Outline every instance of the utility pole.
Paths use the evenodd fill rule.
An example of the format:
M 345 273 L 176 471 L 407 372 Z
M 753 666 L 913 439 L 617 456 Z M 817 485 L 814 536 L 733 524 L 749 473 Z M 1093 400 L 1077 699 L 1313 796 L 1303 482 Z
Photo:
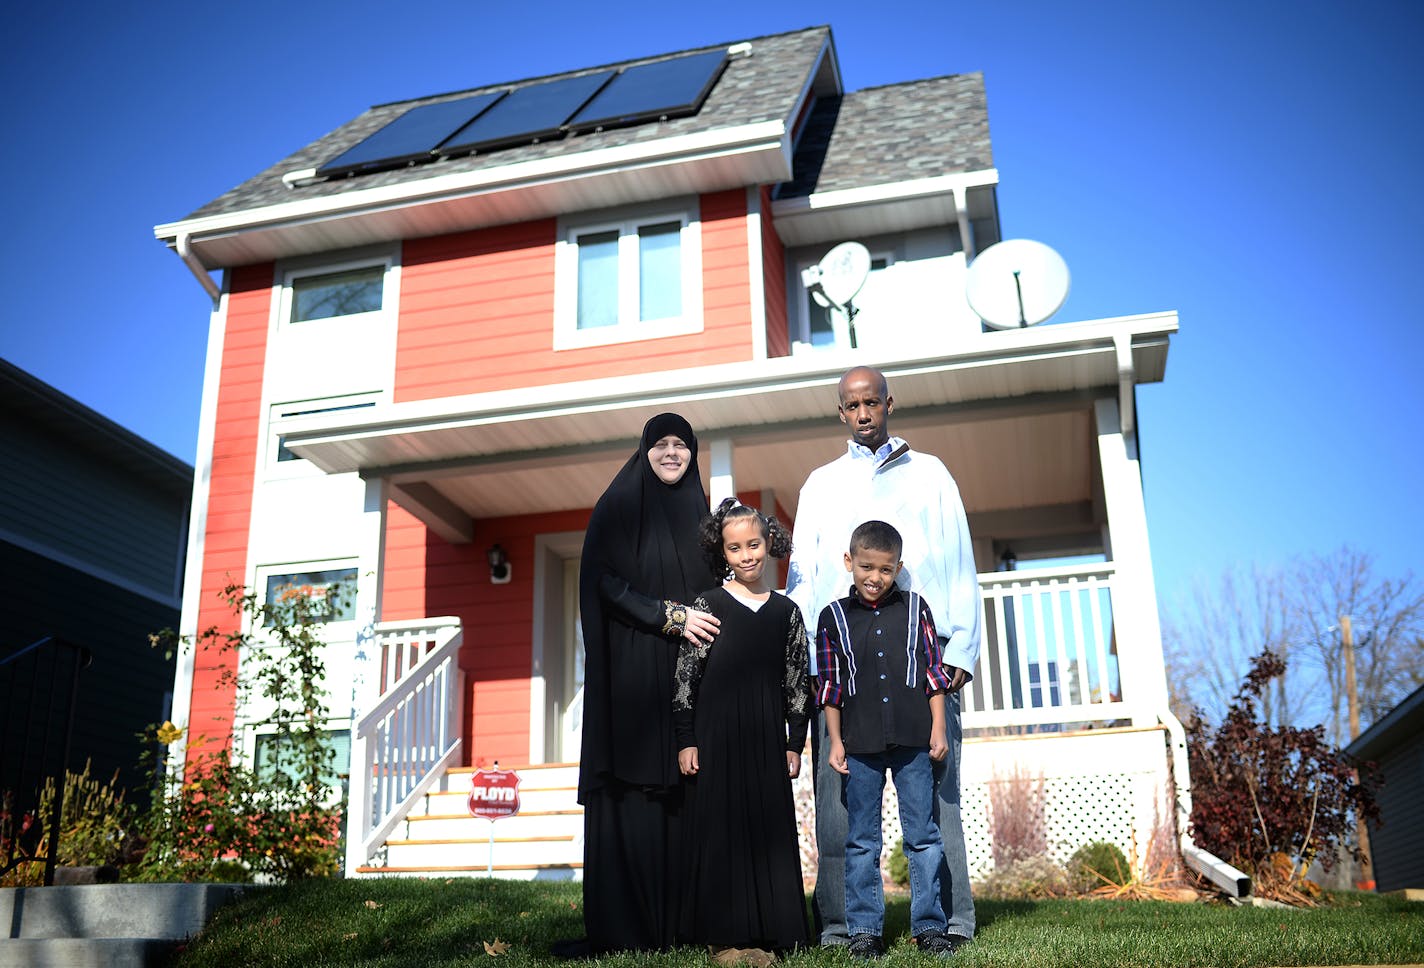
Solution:
M 1351 616 L 1343 615 L 1338 618 L 1342 641 L 1342 652 L 1345 668 L 1345 688 L 1347 700 L 1349 737 L 1352 742 L 1359 736 L 1360 728 L 1356 665 Z M 1367 889 L 1373 890 L 1374 883 L 1371 852 L 1367 828 L 1364 818 L 1357 815 L 1356 826 L 1357 841 L 1362 854 L 1360 886 L 1368 885 Z

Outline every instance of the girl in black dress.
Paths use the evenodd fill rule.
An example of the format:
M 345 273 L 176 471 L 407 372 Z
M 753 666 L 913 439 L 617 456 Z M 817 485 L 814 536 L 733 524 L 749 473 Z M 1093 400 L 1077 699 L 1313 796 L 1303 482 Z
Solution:
M 769 558 L 783 558 L 791 551 L 790 534 L 774 519 L 728 498 L 702 524 L 701 541 L 708 563 L 724 584 L 698 596 L 694 606 L 719 618 L 720 632 L 711 647 L 684 639 L 679 655 L 674 703 L 680 770 L 687 779 L 684 810 L 687 891 L 683 901 L 681 940 L 707 944 L 713 949 L 738 949 L 732 959 L 766 964 L 769 951 L 787 950 L 809 941 L 791 779 L 798 776 L 812 697 L 807 672 L 807 639 L 800 611 L 787 597 L 768 590 L 763 574 Z

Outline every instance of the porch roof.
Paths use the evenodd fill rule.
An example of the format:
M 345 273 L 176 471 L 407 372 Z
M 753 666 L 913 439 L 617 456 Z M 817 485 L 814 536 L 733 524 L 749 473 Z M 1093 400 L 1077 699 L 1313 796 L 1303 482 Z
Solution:
M 390 480 L 393 498 L 450 540 L 469 540 L 471 519 L 586 508 L 595 502 L 649 416 L 668 409 L 683 413 L 700 435 L 704 480 L 709 480 L 709 441 L 730 438 L 737 490 L 770 490 L 790 514 L 807 472 L 838 454 L 844 436 L 834 419 L 835 387 L 844 370 L 869 361 L 854 349 L 447 398 L 390 403 L 369 409 L 290 419 L 279 428 L 289 449 L 328 473 L 358 472 L 363 478 Z M 896 406 L 890 430 L 946 460 L 972 512 L 1080 506 L 1094 497 L 1092 402 L 1103 395 L 1116 396 L 1128 414 L 1135 385 L 1164 379 L 1169 336 L 1178 328 L 1173 312 L 984 333 L 963 351 L 931 357 L 912 356 L 874 361 L 886 374 Z

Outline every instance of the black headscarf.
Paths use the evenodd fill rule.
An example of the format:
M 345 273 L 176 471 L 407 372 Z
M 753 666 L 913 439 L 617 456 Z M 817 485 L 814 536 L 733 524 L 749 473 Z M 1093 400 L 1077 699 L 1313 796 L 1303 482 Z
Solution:
M 611 778 L 646 788 L 675 787 L 680 781 L 672 722 L 672 695 L 678 640 L 661 633 L 663 611 L 649 602 L 668 600 L 689 605 L 696 594 L 717 585 L 699 551 L 697 529 L 708 508 L 697 463 L 698 443 L 689 423 L 677 413 L 662 413 L 648 420 L 638 446 L 594 507 L 585 533 L 580 574 L 580 607 L 586 657 L 583 729 L 579 797 Z M 671 486 L 657 477 L 646 454 L 657 441 L 670 434 L 681 438 L 691 450 L 689 469 Z M 636 622 L 606 603 L 600 591 L 606 575 L 628 583 L 630 604 L 642 604 L 647 622 Z

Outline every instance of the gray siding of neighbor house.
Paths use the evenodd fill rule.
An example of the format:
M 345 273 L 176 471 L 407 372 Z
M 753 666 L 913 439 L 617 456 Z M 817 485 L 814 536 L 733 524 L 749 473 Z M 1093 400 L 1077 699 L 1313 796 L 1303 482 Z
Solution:
M 179 604 L 179 560 L 186 536 L 189 478 L 161 481 L 143 470 L 143 453 L 127 453 L 107 439 L 101 446 L 71 435 L 51 422 L 6 407 L 0 412 L 0 537 L 171 604 Z M 170 456 L 173 465 L 185 466 Z
M 1384 823 L 1370 826 L 1370 837 L 1377 890 L 1382 892 L 1408 888 L 1424 888 L 1424 734 L 1417 733 L 1378 757 L 1378 773 L 1385 781 L 1376 796 Z

